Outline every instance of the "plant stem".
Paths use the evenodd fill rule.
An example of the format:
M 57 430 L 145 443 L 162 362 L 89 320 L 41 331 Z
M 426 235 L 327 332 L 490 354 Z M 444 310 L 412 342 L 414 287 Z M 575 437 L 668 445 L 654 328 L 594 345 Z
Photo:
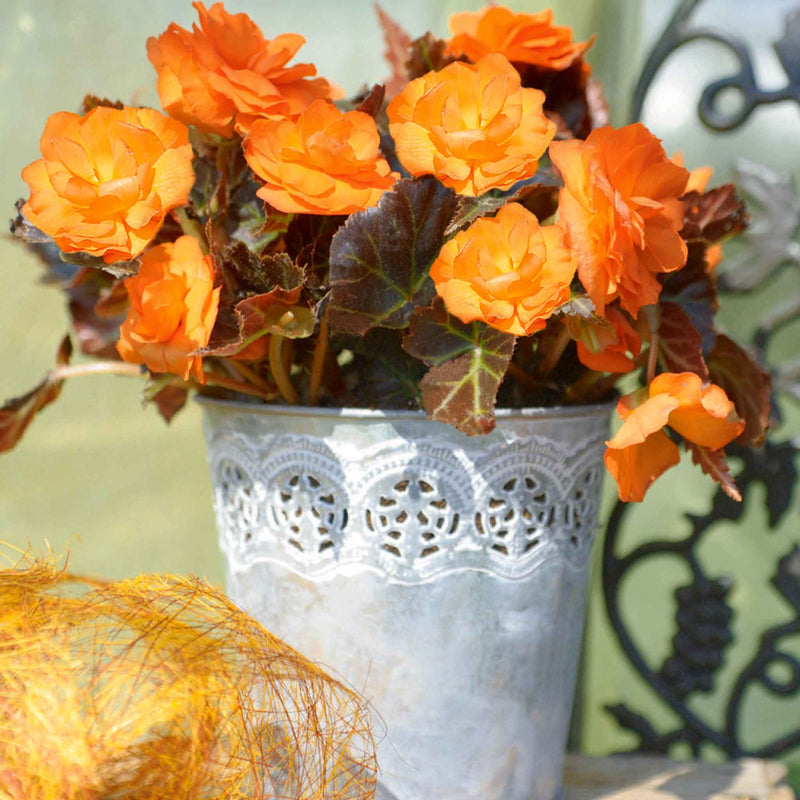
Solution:
M 51 380 L 63 380 L 74 377 L 97 374 L 115 374 L 141 378 L 143 375 L 141 367 L 138 365 L 120 361 L 102 361 L 92 363 L 58 366 L 50 374 Z
M 328 307 L 327 304 L 320 318 L 319 330 L 313 353 L 309 387 L 309 405 L 317 405 L 320 396 L 329 340 L 328 333 Z
M 275 396 L 276 392 L 276 387 L 257 373 L 251 368 L 240 361 L 228 360 L 227 365 L 247 381 L 268 394 Z
M 283 358 L 283 351 L 284 337 L 277 334 L 271 334 L 269 346 L 269 363 L 271 372 L 280 393 L 285 402 L 292 405 L 296 405 L 299 401 L 299 397 L 292 383 Z
M 535 390 L 541 388 L 541 383 L 528 373 L 523 370 L 516 364 L 513 361 L 509 363 L 506 371 L 508 376 L 512 377 L 527 388 Z
M 208 254 L 209 251 L 203 227 L 199 221 L 190 218 L 185 207 L 173 208 L 173 214 L 179 223 L 184 234 L 192 236 L 197 239 L 204 254 Z
M 206 385 L 216 386 L 259 398 L 268 402 L 274 399 L 275 395 L 266 393 L 260 389 L 249 384 L 238 381 L 216 373 L 205 372 Z
M 564 404 L 573 404 L 579 402 L 595 402 L 599 400 L 613 388 L 619 378 L 619 374 L 605 374 L 592 371 L 585 373 L 568 387 L 564 395 Z
M 659 344 L 659 334 L 655 331 L 651 331 L 646 377 L 648 386 L 651 383 L 655 376 L 658 356 Z
M 566 326 L 562 323 L 556 339 L 551 349 L 545 355 L 537 371 L 537 377 L 541 379 L 547 376 L 555 368 L 570 340 L 570 333 Z

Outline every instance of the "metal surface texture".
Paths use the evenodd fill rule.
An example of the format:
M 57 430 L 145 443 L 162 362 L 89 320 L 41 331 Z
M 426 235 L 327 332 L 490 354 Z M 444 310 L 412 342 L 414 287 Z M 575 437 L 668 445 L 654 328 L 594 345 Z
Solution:
M 274 633 L 361 692 L 373 704 L 383 796 L 403 800 L 553 800 L 560 797 L 564 750 L 582 632 L 590 549 L 594 535 L 610 406 L 499 414 L 497 428 L 488 436 L 469 438 L 416 412 L 326 411 L 202 402 L 221 548 L 228 559 L 228 594 Z

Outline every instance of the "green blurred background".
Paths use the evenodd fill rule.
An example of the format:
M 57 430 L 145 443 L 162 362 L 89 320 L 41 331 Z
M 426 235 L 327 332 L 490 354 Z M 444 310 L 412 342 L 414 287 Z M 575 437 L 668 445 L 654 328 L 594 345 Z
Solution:
M 18 547 L 69 553 L 74 570 L 114 578 L 155 571 L 198 574 L 222 584 L 225 574 L 217 546 L 199 411 L 192 403 L 168 427 L 152 408 L 142 409 L 136 380 L 87 376 L 67 384 L 59 401 L 36 420 L 17 450 L 0 457 L 0 537 Z M 77 110 L 85 93 L 157 106 L 154 73 L 145 55 L 145 41 L 174 21 L 188 28 L 197 17 L 188 0 L 70 0 L 1 0 L 0 11 L 0 205 L 11 218 L 15 199 L 28 195 L 18 172 L 38 156 L 38 140 L 47 116 L 58 110 Z M 701 85 L 732 70 L 732 60 L 719 48 L 694 44 L 664 66 L 645 108 L 645 122 L 664 140 L 668 151 L 682 150 L 690 167 L 710 163 L 724 181 L 735 158 L 743 154 L 795 176 L 800 170 L 800 117 L 796 106 L 785 103 L 761 110 L 739 133 L 719 137 L 701 130 L 693 110 Z M 352 92 L 385 76 L 382 39 L 371 0 L 228 0 L 227 10 L 248 12 L 269 38 L 284 31 L 300 31 L 308 40 L 298 60 L 315 62 L 320 73 Z M 789 611 L 768 584 L 777 559 L 798 536 L 796 507 L 780 530 L 766 534 L 766 512 L 753 503 L 742 526 L 715 528 L 703 550 L 714 574 L 732 574 L 738 582 L 734 594 L 736 647 L 720 678 L 719 691 L 698 702 L 697 712 L 716 720 L 722 713 L 719 697 L 757 646 L 758 630 L 789 618 Z M 5 237 L 0 240 L 0 401 L 31 389 L 49 369 L 68 320 L 59 292 L 39 285 L 40 265 L 21 246 Z M 677 3 L 662 0 L 565 0 L 551 3 L 559 23 L 572 25 L 577 39 L 599 34 L 588 60 L 607 88 L 615 123 L 624 124 L 634 81 L 645 53 Z M 668 729 L 673 718 L 623 662 L 608 630 L 596 580 L 588 628 L 582 721 L 583 748 L 600 754 L 634 744 L 602 708 L 621 699 Z M 673 587 L 687 577 L 678 564 L 653 564 L 626 589 L 631 622 L 644 652 L 657 665 L 668 653 L 673 629 Z M 635 515 L 624 545 L 631 546 L 647 537 L 658 519 L 660 534 L 680 536 L 686 533 L 685 510 L 703 514 L 710 505 L 711 488 L 690 465 L 665 475 Z M 708 0 L 699 21 L 730 21 L 759 44 L 757 67 L 766 84 L 780 84 L 782 75 L 769 45 L 781 35 L 783 15 L 797 0 Z M 449 12 L 480 8 L 482 1 L 384 0 L 382 6 L 414 36 L 429 30 L 444 36 Z M 752 744 L 798 725 L 800 698 L 776 706 L 768 697 L 748 699 L 747 732 Z M 730 302 L 724 316 L 733 330 L 745 335 L 774 300 L 798 289 L 796 271 L 774 283 L 763 296 Z M 796 353 L 797 328 L 778 342 L 775 358 Z M 507 5 L 533 12 L 542 6 L 516 1 Z M 613 492 L 607 487 L 603 518 L 610 510 Z M 789 427 L 799 430 L 796 414 Z

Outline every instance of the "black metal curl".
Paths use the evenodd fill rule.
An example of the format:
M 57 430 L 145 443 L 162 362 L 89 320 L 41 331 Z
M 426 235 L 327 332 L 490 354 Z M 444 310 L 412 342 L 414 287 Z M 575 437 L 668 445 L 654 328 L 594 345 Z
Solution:
M 730 583 L 726 578 L 709 578 L 700 565 L 695 550 L 705 532 L 720 518 L 713 512 L 703 517 L 687 516 L 694 529 L 682 540 L 651 540 L 622 557 L 616 555 L 618 541 L 629 505 L 617 502 L 612 512 L 606 532 L 602 563 L 603 590 L 608 618 L 625 657 L 658 695 L 680 718 L 681 724 L 673 730 L 658 733 L 645 717 L 621 703 L 606 707 L 620 725 L 639 736 L 638 752 L 666 753 L 672 745 L 684 741 L 698 757 L 702 743 L 712 743 L 732 758 L 745 757 L 773 758 L 800 745 L 800 728 L 758 748 L 748 748 L 740 742 L 739 723 L 743 704 L 748 691 L 757 684 L 775 695 L 786 697 L 800 694 L 800 660 L 779 648 L 785 639 L 800 633 L 800 548 L 796 546 L 779 563 L 773 583 L 790 601 L 797 615 L 790 622 L 773 627 L 763 633 L 758 651 L 739 674 L 727 698 L 724 725 L 717 729 L 690 710 L 688 700 L 694 693 L 712 691 L 716 672 L 723 662 L 724 650 L 732 639 L 728 626 L 734 614 L 726 599 Z M 674 652 L 659 669 L 648 663 L 635 642 L 623 619 L 620 607 L 621 590 L 626 576 L 645 560 L 657 555 L 673 555 L 689 565 L 693 578 L 692 583 L 678 588 L 679 607 L 693 606 L 694 614 L 677 613 L 678 631 L 673 640 Z M 777 663 L 790 669 L 789 679 L 779 683 L 767 673 Z M 681 602 L 681 593 L 690 597 Z M 698 673 L 706 679 L 698 682 Z M 676 644 L 683 643 L 679 653 Z M 698 624 L 704 628 L 699 634 Z
M 690 701 L 699 693 L 712 691 L 732 638 L 731 627 L 734 612 L 727 600 L 732 583 L 726 576 L 709 576 L 698 559 L 698 548 L 705 533 L 720 521 L 741 522 L 746 502 L 754 486 L 765 499 L 769 529 L 774 529 L 792 508 L 798 480 L 800 437 L 779 441 L 771 434 L 760 450 L 729 446 L 726 451 L 740 466 L 734 478 L 744 497 L 741 504 L 716 491 L 707 515 L 685 514 L 692 531 L 680 541 L 659 539 L 655 536 L 625 555 L 618 555 L 618 544 L 630 506 L 617 502 L 608 521 L 602 555 L 602 584 L 608 620 L 627 661 L 681 720 L 672 730 L 658 731 L 642 714 L 622 703 L 606 706 L 619 725 L 639 737 L 638 751 L 666 754 L 674 744 L 685 743 L 697 757 L 703 744 L 710 742 L 732 758 L 747 756 L 773 759 L 800 745 L 800 726 L 759 747 L 749 748 L 741 741 L 739 728 L 747 695 L 754 686 L 780 698 L 800 697 L 800 658 L 787 651 L 785 640 L 800 634 L 800 547 L 796 543 L 780 561 L 770 582 L 794 613 L 791 619 L 762 632 L 758 650 L 737 674 L 723 703 L 724 719 L 716 727 L 691 710 Z M 743 42 L 715 28 L 693 28 L 689 19 L 702 0 L 681 0 L 667 27 L 647 60 L 634 94 L 633 117 L 639 120 L 648 89 L 662 64 L 680 46 L 699 39 L 715 41 L 729 48 L 740 64 L 738 73 L 712 83 L 702 92 L 698 109 L 701 120 L 715 131 L 729 130 L 743 123 L 758 105 L 790 99 L 800 103 L 800 9 L 787 16 L 785 36 L 773 46 L 790 81 L 785 88 L 766 93 L 757 86 L 749 50 Z M 620 605 L 623 584 L 633 571 L 655 555 L 677 558 L 689 568 L 691 580 L 675 590 L 677 632 L 672 640 L 672 651 L 660 666 L 648 663 L 624 621 Z M 766 283 L 780 269 L 800 263 L 791 242 L 796 241 L 795 215 L 800 219 L 800 202 L 789 184 L 775 184 L 776 176 L 755 172 L 743 175 L 756 190 L 771 198 L 779 187 L 780 208 L 764 207 L 767 234 L 752 239 L 752 257 L 741 262 L 729 289 L 755 290 Z M 752 347 L 763 356 L 773 336 L 800 318 L 800 299 L 791 296 L 766 314 L 752 338 Z M 735 89 L 743 95 L 743 106 L 737 113 L 726 117 L 716 109 L 716 102 L 723 90 Z M 782 365 L 772 368 L 773 379 L 783 376 L 781 387 L 800 399 L 800 385 Z M 776 402 L 773 415 L 780 421 L 780 409 Z M 771 225 L 770 216 L 786 214 Z M 784 669 L 783 677 L 775 676 L 775 669 Z M 767 252 L 776 241 L 782 246 Z M 727 282 L 720 280 L 720 292 Z
M 785 36 L 775 44 L 775 49 L 789 79 L 787 85 L 775 90 L 764 90 L 758 85 L 749 48 L 744 41 L 716 27 L 692 27 L 690 17 L 702 0 L 682 0 L 646 61 L 634 91 L 632 110 L 632 120 L 641 120 L 645 98 L 658 71 L 669 56 L 686 44 L 700 40 L 715 42 L 729 49 L 739 64 L 738 72 L 710 83 L 702 92 L 698 104 L 698 114 L 702 122 L 710 129 L 721 132 L 730 131 L 742 125 L 758 106 L 790 100 L 800 103 L 800 11 L 787 16 Z M 734 91 L 739 95 L 741 105 L 735 112 L 723 112 L 718 103 L 722 93 Z

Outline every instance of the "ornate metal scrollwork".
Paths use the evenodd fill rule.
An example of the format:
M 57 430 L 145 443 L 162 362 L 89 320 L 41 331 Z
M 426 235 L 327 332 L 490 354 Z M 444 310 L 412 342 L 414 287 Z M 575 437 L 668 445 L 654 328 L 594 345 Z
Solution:
M 779 438 L 777 429 L 760 450 L 727 447 L 729 456 L 741 465 L 735 477 L 744 499 L 740 505 L 718 491 L 706 515 L 685 514 L 691 530 L 683 539 L 653 537 L 627 554 L 619 555 L 621 536 L 630 507 L 620 503 L 613 509 L 604 540 L 602 580 L 606 606 L 612 629 L 627 659 L 680 720 L 671 730 L 659 731 L 641 714 L 623 703 L 606 707 L 621 727 L 637 735 L 640 752 L 666 753 L 677 743 L 687 744 L 696 757 L 705 743 L 714 744 L 730 757 L 777 757 L 800 745 L 800 725 L 758 746 L 749 746 L 741 733 L 746 696 L 756 688 L 774 698 L 800 698 L 800 661 L 789 640 L 800 633 L 800 546 L 795 542 L 779 560 L 771 580 L 773 590 L 788 604 L 792 617 L 762 632 L 756 651 L 724 687 L 723 714 L 716 725 L 695 712 L 694 699 L 715 689 L 732 637 L 733 610 L 727 599 L 733 583 L 727 577 L 710 573 L 699 556 L 704 536 L 721 522 L 742 522 L 747 505 L 764 497 L 770 530 L 774 530 L 793 510 L 798 474 L 799 437 Z M 758 289 L 783 270 L 800 267 L 800 203 L 791 180 L 750 162 L 739 162 L 735 182 L 748 198 L 752 221 L 744 250 L 728 259 L 726 274 L 720 276 L 720 288 L 728 292 L 747 292 Z M 690 579 L 675 590 L 677 628 L 670 653 L 660 665 L 648 662 L 626 623 L 620 606 L 624 583 L 643 563 L 663 554 L 679 558 L 689 569 Z M 800 294 L 786 297 L 765 314 L 751 339 L 753 348 L 764 358 L 775 335 L 800 319 Z M 776 395 L 775 420 L 781 422 L 781 403 L 790 398 L 800 401 L 800 360 L 793 359 L 770 367 Z
M 766 90 L 759 86 L 749 48 L 745 42 L 727 32 L 715 27 L 695 27 L 690 19 L 702 0 L 681 0 L 669 23 L 647 60 L 634 92 L 632 114 L 634 121 L 641 118 L 645 97 L 658 71 L 666 59 L 685 44 L 700 40 L 715 42 L 729 50 L 738 62 L 738 72 L 710 83 L 702 92 L 698 106 L 698 115 L 705 125 L 715 131 L 729 131 L 743 124 L 758 106 L 790 100 L 800 103 L 800 8 L 787 16 L 784 36 L 773 46 L 788 79 L 786 85 L 774 90 Z M 739 104 L 735 110 L 726 110 L 721 102 L 723 94 L 732 92 L 738 94 Z

